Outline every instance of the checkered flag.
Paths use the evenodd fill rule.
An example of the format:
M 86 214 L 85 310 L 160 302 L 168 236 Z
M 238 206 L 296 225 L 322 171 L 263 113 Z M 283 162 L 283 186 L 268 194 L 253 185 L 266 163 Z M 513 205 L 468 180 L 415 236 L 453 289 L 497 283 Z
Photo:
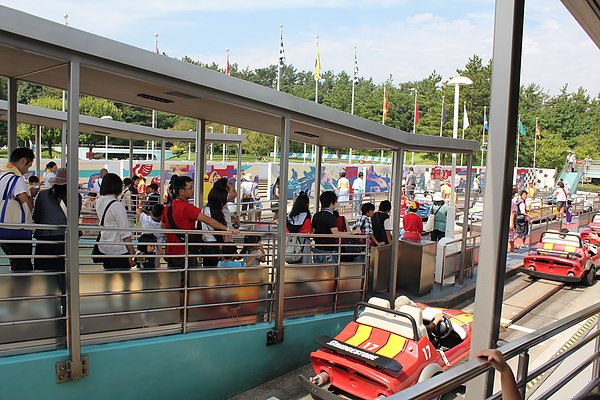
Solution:
M 282 34 L 282 30 L 280 30 L 280 39 L 279 58 L 279 64 L 280 68 L 283 68 L 284 65 L 286 60 L 285 59 L 285 52 L 284 47 Z

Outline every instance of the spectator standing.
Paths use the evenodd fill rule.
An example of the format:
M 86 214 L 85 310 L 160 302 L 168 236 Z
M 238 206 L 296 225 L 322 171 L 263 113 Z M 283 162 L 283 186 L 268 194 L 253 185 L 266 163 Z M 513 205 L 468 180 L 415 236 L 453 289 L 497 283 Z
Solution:
M 378 211 L 374 213 L 371 219 L 373 229 L 373 233 L 377 241 L 384 244 L 388 244 L 391 243 L 392 237 L 391 233 L 392 231 L 392 226 L 390 217 L 391 205 L 391 201 L 385 200 L 380 202 Z
M 416 242 L 420 242 L 423 229 L 423 223 L 421 217 L 416 213 L 420 205 L 415 201 L 411 201 L 409 204 L 409 213 L 405 215 L 403 221 L 403 225 L 405 232 L 403 239 L 406 240 Z
M 49 161 L 46 165 L 45 171 L 43 175 L 43 184 L 44 188 L 48 189 L 52 187 L 52 183 L 49 180 L 55 176 L 58 169 L 57 163 L 53 161 Z
M 535 198 L 536 190 L 535 186 L 534 181 L 530 181 L 528 185 L 527 192 L 527 196 L 532 199 L 534 199 Z
M 518 197 L 518 190 L 516 185 L 513 185 L 512 192 L 511 204 L 511 208 L 509 220 L 509 235 L 508 239 L 509 245 L 509 252 L 515 252 L 515 247 L 516 229 L 515 225 Z
M 299 233 L 306 234 L 311 233 L 312 229 L 311 220 L 311 214 L 309 208 L 309 199 L 305 192 L 301 191 L 293 204 L 292 209 L 287 216 L 286 232 L 291 233 Z M 304 264 L 310 262 L 310 249 L 308 237 L 299 238 L 298 242 L 303 245 L 301 250 L 303 255 L 300 262 Z
M 373 232 L 372 217 L 375 213 L 375 205 L 369 202 L 362 205 L 361 210 L 362 215 L 354 224 L 351 230 L 353 234 L 360 234 L 369 235 L 370 240 L 373 245 L 378 246 L 385 244 L 385 242 L 380 242 L 375 236 Z
M 227 201 L 228 203 L 234 200 L 237 196 L 237 190 L 233 187 L 233 183 L 226 178 L 218 178 L 213 184 L 213 188 L 221 188 L 227 192 Z M 232 216 L 230 211 L 227 205 L 223 208 L 223 212 L 227 226 L 231 228 L 238 228 L 240 223 L 239 216 L 235 215 Z
M 482 190 L 481 187 L 481 183 L 480 174 L 476 174 L 473 183 L 473 190 L 472 188 L 474 195 L 473 202 L 477 201 Z
M 363 173 L 359 172 L 357 177 L 354 181 L 352 185 L 353 195 L 353 207 L 352 207 L 354 214 L 358 214 L 361 209 L 363 198 L 365 191 L 365 182 L 363 178 Z
M 525 242 L 528 236 L 529 232 L 529 221 L 528 211 L 526 206 L 527 194 L 527 190 L 522 190 L 519 195 L 519 198 L 517 199 L 515 219 L 515 227 L 516 237 L 522 239 L 523 243 L 522 246 L 525 246 Z
M 338 198 L 334 191 L 325 191 L 320 195 L 320 199 L 321 210 L 314 215 L 311 222 L 313 233 L 327 235 L 331 236 L 338 233 L 338 228 L 336 216 L 334 214 L 338 207 Z M 338 262 L 338 255 L 336 255 L 338 249 L 335 245 L 339 243 L 336 237 L 315 237 L 314 259 L 315 263 L 324 264 L 324 263 L 335 264 Z
M 171 204 L 164 208 L 161 227 L 172 229 L 195 230 L 197 221 L 204 222 L 208 225 L 216 229 L 226 231 L 228 227 L 212 218 L 207 216 L 201 212 L 201 209 L 189 203 L 189 200 L 194 198 L 194 191 L 193 180 L 187 176 L 183 176 L 171 181 L 173 184 L 173 192 L 175 196 Z M 185 246 L 181 245 L 166 246 L 166 254 L 178 256 L 186 254 L 185 250 Z M 166 257 L 169 268 L 182 268 L 185 264 L 185 258 Z M 172 233 L 166 233 L 167 243 L 184 243 L 180 235 Z M 230 233 L 237 234 L 239 231 L 233 229 Z
M 214 187 L 209 191 L 207 204 L 202 210 L 202 214 L 217 221 L 228 229 L 223 210 L 226 206 L 227 200 L 227 194 L 226 190 L 219 187 Z M 202 234 L 202 242 L 213 244 L 210 246 L 204 246 L 200 248 L 200 253 L 208 256 L 203 258 L 203 266 L 208 267 L 216 267 L 219 260 L 218 257 L 210 257 L 223 253 L 221 243 L 228 242 L 233 242 L 232 237 L 225 239 L 223 235 L 211 234 Z M 212 226 L 201 220 L 201 230 L 206 231 L 211 231 L 216 230 Z
M 127 212 L 132 212 L 136 210 L 137 190 L 134 186 L 133 180 L 130 178 L 125 178 L 123 181 L 123 185 L 124 187 L 119 199 L 124 205 Z
M 568 164 L 570 167 L 569 171 L 571 172 L 575 172 L 575 168 L 576 162 L 577 161 L 576 154 L 573 152 L 568 155 Z
M 16 200 L 23 206 L 26 216 L 26 221 L 31 218 L 31 211 L 33 208 L 33 201 L 30 195 L 25 181 L 22 176 L 28 171 L 32 164 L 34 159 L 34 154 L 32 150 L 28 148 L 17 148 L 10 153 L 9 162 L 0 170 L 0 193 L 5 193 L 10 188 L 9 184 L 14 187 L 7 200 Z M 32 244 L 0 243 L 0 247 L 10 259 L 11 271 L 17 271 L 32 270 L 31 258 L 13 258 L 9 256 L 18 255 L 32 255 Z M 37 190 L 31 188 L 31 193 L 37 193 Z
M 433 196 L 433 204 L 429 218 L 434 218 L 434 227 L 431 233 L 431 240 L 436 242 L 445 236 L 447 216 L 448 209 L 441 192 L 436 192 Z
M 343 207 L 347 205 L 349 201 L 350 184 L 348 179 L 346 177 L 346 173 L 343 171 L 339 173 L 339 178 L 337 184 L 338 201 L 341 207 Z
M 146 187 L 146 192 L 147 196 L 146 201 L 146 209 L 147 211 L 151 211 L 152 207 L 155 205 L 160 203 L 160 194 L 158 190 L 159 189 L 157 184 L 153 183 L 152 183 Z
M 175 195 L 173 185 L 174 181 L 178 178 L 178 175 L 177 174 L 173 174 L 169 182 L 169 185 L 167 191 L 167 199 L 166 204 L 171 204 L 171 203 L 176 196 Z
M 130 228 L 126 210 L 124 204 L 117 200 L 123 189 L 123 183 L 120 177 L 113 173 L 108 173 L 103 177 L 100 189 L 100 196 L 96 201 L 96 209 L 97 215 L 100 221 L 104 220 L 103 226 L 107 227 L 124 228 Z M 105 255 L 135 255 L 135 249 L 131 243 L 131 231 L 112 231 L 101 231 L 100 240 L 98 246 L 98 250 Z M 105 269 L 126 269 L 132 267 L 135 263 L 133 257 L 118 257 L 113 258 L 103 258 L 103 264 Z M 114 244 L 119 242 L 126 242 L 126 244 Z
M 416 184 L 416 175 L 413 167 L 409 167 L 409 171 L 406 178 L 406 186 L 405 184 L 406 192 L 407 196 L 410 201 L 414 200 L 415 196 Z
M 559 180 L 557 189 L 553 192 L 553 198 L 556 203 L 557 213 L 557 218 L 562 224 L 562 219 L 564 215 L 568 199 L 567 191 L 563 182 Z
M 27 192 L 32 199 L 34 201 L 37 195 L 40 190 L 40 181 L 38 177 L 34 175 L 30 175 L 28 179 L 26 184 L 27 188 Z
M 280 178 L 279 175 L 276 179 L 275 183 L 273 185 L 271 196 L 271 200 L 279 200 L 280 196 Z
M 102 168 L 99 172 L 100 173 L 100 177 L 95 180 L 93 184 L 93 191 L 97 193 L 99 193 L 102 182 L 104 178 L 108 173 L 108 171 L 106 168 Z
M 67 225 L 67 191 L 68 177 L 67 168 L 59 168 L 55 174 L 49 178 L 50 189 L 41 191 L 36 201 L 36 206 L 33 213 L 33 221 L 37 224 L 60 225 Z M 63 243 L 50 244 L 36 243 L 35 255 L 50 255 L 65 256 L 65 230 L 36 229 L 33 236 L 38 240 L 43 241 L 59 241 Z M 44 270 L 65 271 L 65 258 L 36 258 L 34 260 L 34 265 L 36 270 Z M 80 194 L 78 200 L 78 209 L 80 214 L 82 204 L 82 198 Z
M 244 180 L 241 184 L 242 198 L 242 211 L 244 212 L 255 208 L 255 201 L 256 201 L 258 185 L 254 181 L 254 176 L 250 173 L 246 173 L 244 176 Z M 243 216 L 247 219 L 247 213 Z

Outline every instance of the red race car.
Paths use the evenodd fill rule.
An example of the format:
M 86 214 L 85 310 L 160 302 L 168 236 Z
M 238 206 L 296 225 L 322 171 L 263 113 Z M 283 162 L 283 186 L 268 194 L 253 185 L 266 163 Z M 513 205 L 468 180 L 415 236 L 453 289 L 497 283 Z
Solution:
M 584 243 L 579 233 L 554 231 L 547 231 L 542 234 L 541 241 L 529 253 L 524 259 L 523 266 L 519 270 L 534 277 L 573 283 L 581 282 L 588 286 L 592 285 L 595 280 L 596 267 L 600 262 L 600 257 L 597 247 L 590 243 Z
M 316 375 L 310 378 L 300 376 L 301 382 L 313 397 L 324 399 L 338 399 L 328 388 L 344 392 L 361 399 L 381 399 L 391 395 L 440 373 L 468 358 L 470 346 L 473 316 L 459 310 L 442 310 L 413 302 L 405 296 L 401 296 L 395 300 L 394 308 L 390 307 L 389 301 L 379 298 L 371 298 L 368 303 L 358 303 L 355 309 L 353 319 L 335 338 L 321 337 L 316 341 L 322 347 L 310 355 L 313 368 Z M 440 320 L 430 332 L 425 326 L 435 320 Z
M 596 246 L 600 246 L 600 214 L 595 214 L 587 229 L 583 230 L 580 234 L 581 238 L 584 243 L 589 243 Z

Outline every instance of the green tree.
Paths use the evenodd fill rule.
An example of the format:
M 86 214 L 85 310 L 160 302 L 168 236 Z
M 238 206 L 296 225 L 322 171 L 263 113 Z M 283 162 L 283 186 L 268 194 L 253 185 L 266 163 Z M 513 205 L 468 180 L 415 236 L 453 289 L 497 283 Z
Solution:
M 85 96 L 80 98 L 80 114 L 100 118 L 104 116 L 109 116 L 116 120 L 120 120 L 122 116 L 121 112 L 112 101 Z M 90 154 L 91 155 L 95 146 L 104 143 L 104 136 L 96 135 L 89 133 L 80 133 L 79 138 L 79 143 L 87 146 Z
M 559 134 L 542 131 L 542 135 L 543 139 L 538 141 L 538 145 L 536 165 L 542 168 L 555 168 L 559 169 L 563 167 L 565 163 L 565 157 L 568 147 L 565 141 Z

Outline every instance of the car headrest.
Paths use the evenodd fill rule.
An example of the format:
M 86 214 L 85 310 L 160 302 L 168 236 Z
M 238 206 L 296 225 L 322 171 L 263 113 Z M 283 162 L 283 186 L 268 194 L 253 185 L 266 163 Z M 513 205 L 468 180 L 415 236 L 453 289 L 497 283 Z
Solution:
M 416 304 L 406 296 L 403 295 L 396 298 L 395 302 L 394 307 L 395 310 L 399 310 L 401 306 L 405 305 L 416 306 Z
M 390 302 L 386 299 L 384 299 L 376 297 L 373 297 L 368 300 L 369 305 L 370 304 L 372 304 L 377 306 L 384 307 L 389 309 L 390 307 Z

